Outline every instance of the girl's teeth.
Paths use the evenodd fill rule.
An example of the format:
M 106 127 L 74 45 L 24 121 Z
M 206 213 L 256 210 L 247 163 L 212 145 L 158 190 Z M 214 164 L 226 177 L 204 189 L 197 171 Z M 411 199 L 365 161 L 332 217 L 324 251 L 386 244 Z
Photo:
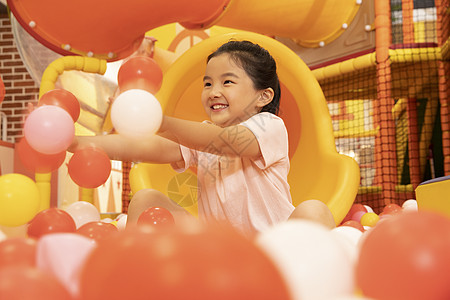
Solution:
M 226 105 L 213 105 L 212 108 L 215 109 L 220 109 L 225 108 L 228 106 Z

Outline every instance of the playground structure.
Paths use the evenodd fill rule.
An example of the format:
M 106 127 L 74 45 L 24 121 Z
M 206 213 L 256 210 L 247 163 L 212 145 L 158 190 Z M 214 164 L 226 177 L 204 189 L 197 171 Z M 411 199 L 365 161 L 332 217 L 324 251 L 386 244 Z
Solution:
M 291 162 L 290 183 L 295 204 L 310 199 L 319 199 L 328 204 L 334 215 L 337 225 L 344 218 L 355 198 L 359 179 L 359 170 L 355 161 L 336 152 L 332 132 L 331 121 L 322 92 L 311 72 L 292 51 L 274 39 L 250 33 L 223 36 L 216 39 L 210 38 L 201 43 L 203 46 L 195 47 L 173 63 L 165 75 L 163 86 L 156 96 L 161 103 L 166 114 L 177 116 L 175 107 L 183 102 L 183 94 L 194 89 L 199 93 L 201 75 L 204 69 L 204 58 L 222 43 L 232 38 L 253 40 L 267 47 L 273 54 L 278 62 L 281 82 L 284 86 L 284 115 L 290 135 Z M 28 32 L 47 46 L 63 54 L 69 50 L 83 55 L 82 59 L 70 56 L 66 56 L 53 62 L 45 71 L 42 77 L 40 95 L 54 88 L 57 77 L 66 70 L 76 69 L 91 72 L 105 73 L 101 66 L 105 64 L 107 58 L 111 61 L 118 59 L 136 49 L 136 43 L 102 34 L 101 40 L 90 40 L 97 34 L 93 32 L 87 40 L 78 40 L 70 33 L 71 29 L 64 30 L 64 37 L 53 24 L 59 20 L 49 20 L 36 11 L 33 3 L 18 2 L 10 1 L 10 6 L 17 19 Z M 284 8 L 278 11 L 279 17 L 285 16 L 288 10 L 293 9 L 297 12 L 295 18 L 300 27 L 296 28 L 288 27 L 287 23 L 270 29 L 266 34 L 281 34 L 295 37 L 299 43 L 317 45 L 331 41 L 337 37 L 342 30 L 341 24 L 351 22 L 359 7 L 358 2 L 348 1 L 344 4 L 331 1 L 324 1 L 323 5 L 317 6 L 317 2 L 300 2 L 286 1 Z M 241 24 L 242 14 L 246 14 L 252 7 L 251 3 L 235 1 L 228 3 L 223 1 L 217 4 L 220 12 L 226 7 L 218 22 L 222 25 L 235 24 L 248 30 L 265 31 L 267 27 L 255 16 L 255 20 Z M 204 27 L 195 18 L 204 18 L 203 13 L 212 14 L 215 21 L 217 9 L 212 6 L 211 11 L 203 12 L 201 3 L 189 3 L 190 8 L 195 10 L 196 16 L 185 11 L 172 14 L 186 26 L 191 28 Z M 152 180 L 144 186 L 166 191 L 168 182 L 173 175 L 164 176 L 171 170 L 154 169 L 151 174 Z M 304 23 L 302 19 L 318 19 L 323 21 L 338 8 L 342 12 L 334 23 L 320 22 L 321 26 L 315 26 L 313 30 L 308 30 L 310 22 Z M 123 16 L 130 19 L 119 23 L 131 25 L 128 31 L 127 39 L 133 36 L 132 28 L 142 34 L 142 25 L 133 13 Z M 81 31 L 87 18 L 78 16 L 72 22 L 64 21 L 76 29 L 76 36 Z M 136 2 L 132 7 L 138 11 L 154 9 L 160 14 L 163 8 L 155 9 L 155 4 Z M 253 14 L 268 18 L 267 11 L 273 4 L 262 8 Z M 153 181 L 158 177 L 167 179 L 164 185 L 156 187 Z M 152 22 L 146 25 L 147 30 L 160 25 L 156 19 L 149 18 Z M 74 40 L 70 44 L 62 42 L 60 38 Z M 198 110 L 190 115 L 203 116 Z M 184 109 L 181 117 L 185 117 L 189 110 Z M 338 176 L 327 176 L 330 171 Z M 115 26 L 108 23 L 107 30 Z M 142 36 L 138 36 L 135 40 L 142 41 Z M 90 13 L 83 10 L 80 15 Z M 270 17 L 278 17 L 273 12 Z M 184 20 L 186 16 L 194 19 Z M 101 32 L 102 26 L 96 26 Z M 54 47 L 63 43 L 63 47 Z M 170 18 L 161 22 L 169 22 Z M 312 37 L 318 38 L 317 42 Z M 96 59 L 98 63 L 92 63 Z
M 336 105 L 335 116 L 335 136 L 338 148 L 351 149 L 356 155 L 361 167 L 362 182 L 358 193 L 357 202 L 366 204 L 378 211 L 387 204 L 394 203 L 400 204 L 407 199 L 415 198 L 415 190 L 421 182 L 436 177 L 448 175 L 450 171 L 449 158 L 450 153 L 449 144 L 448 102 L 449 98 L 449 1 L 412 1 L 375 1 L 375 20 L 373 26 L 376 36 L 375 48 L 370 52 L 312 70 L 321 86 L 329 103 Z
M 448 116 L 449 77 L 448 50 L 449 22 L 448 1 L 425 1 L 429 7 L 421 8 L 419 1 L 406 0 L 400 1 L 376 1 L 374 3 L 374 22 L 365 30 L 374 31 L 376 39 L 374 48 L 329 61 L 325 57 L 320 65 L 310 66 L 324 93 L 329 106 L 334 127 L 334 137 L 339 151 L 354 157 L 360 164 L 362 178 L 356 201 L 367 204 L 377 210 L 390 203 L 399 203 L 414 196 L 414 190 L 422 180 L 450 174 L 450 144 Z M 192 11 L 182 10 L 165 14 L 164 4 L 151 9 L 164 17 L 150 16 L 151 24 L 143 23 L 135 15 L 131 20 L 122 15 L 115 24 L 128 34 L 112 38 L 103 32 L 101 26 L 92 26 L 92 22 L 104 24 L 99 18 L 108 18 L 104 16 L 89 20 L 85 28 L 79 21 L 81 15 L 90 13 L 83 10 L 70 15 L 54 14 L 55 18 L 48 18 L 42 9 L 46 4 L 42 1 L 38 4 L 31 1 L 9 1 L 10 8 L 27 31 L 53 50 L 65 55 L 79 54 L 88 58 L 98 58 L 113 61 L 127 56 L 137 47 L 145 31 L 172 21 L 177 21 L 188 28 L 203 29 L 215 25 L 220 25 L 289 38 L 302 47 L 318 48 L 322 52 L 338 40 L 340 35 L 351 26 L 361 1 L 300 1 L 286 1 L 274 4 L 278 9 L 267 7 L 259 2 L 247 1 L 216 1 L 205 11 L 200 9 L 201 1 L 190 2 L 186 4 Z M 88 31 L 96 34 L 86 36 L 86 40 L 73 39 L 70 43 L 64 42 L 71 34 L 75 36 Z M 69 30 L 54 25 L 71 16 L 75 19 L 68 22 L 73 27 Z M 152 5 L 160 5 L 146 2 L 138 11 L 143 14 Z M 103 6 L 102 0 L 87 4 L 95 11 L 94 5 Z M 73 9 L 79 9 L 84 6 L 77 3 Z M 44 91 L 51 87 L 40 86 Z M 425 9 L 425 16 L 418 14 Z M 290 183 L 295 190 L 297 185 Z M 325 176 L 335 176 L 331 173 Z

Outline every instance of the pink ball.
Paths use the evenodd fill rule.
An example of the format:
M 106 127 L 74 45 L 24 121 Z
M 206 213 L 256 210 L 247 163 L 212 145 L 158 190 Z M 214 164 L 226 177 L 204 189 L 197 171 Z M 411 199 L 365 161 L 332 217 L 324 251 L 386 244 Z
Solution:
M 355 212 L 352 216 L 351 219 L 355 221 L 360 222 L 363 215 L 367 213 L 367 211 L 359 211 Z
M 25 122 L 24 129 L 24 135 L 30 146 L 37 151 L 44 154 L 56 154 L 65 151 L 70 145 L 74 137 L 75 131 L 73 120 L 69 113 L 57 106 L 51 105 L 45 105 L 35 109 L 28 117 Z

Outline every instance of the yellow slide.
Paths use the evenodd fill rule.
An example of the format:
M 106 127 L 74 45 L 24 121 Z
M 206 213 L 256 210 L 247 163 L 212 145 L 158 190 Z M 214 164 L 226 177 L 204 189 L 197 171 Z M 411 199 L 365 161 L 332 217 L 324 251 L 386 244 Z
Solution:
M 291 170 L 288 178 L 295 206 L 308 199 L 317 199 L 326 203 L 332 211 L 337 224 L 341 222 L 354 202 L 360 181 L 359 166 L 352 158 L 337 153 L 334 141 L 331 119 L 324 96 L 320 87 L 312 73 L 299 57 L 288 48 L 274 39 L 254 33 L 242 32 L 215 36 L 201 42 L 183 54 L 168 70 L 164 76 L 163 86 L 156 96 L 159 100 L 166 115 L 201 121 L 207 118 L 199 101 L 192 101 L 192 99 L 198 99 L 202 88 L 202 78 L 206 63 L 205 57 L 229 39 L 250 40 L 259 44 L 270 51 L 277 62 L 279 76 L 282 86 L 282 95 L 280 115 L 285 121 L 288 130 L 290 141 Z M 134 166 L 130 174 L 131 190 L 135 192 L 143 188 L 153 188 L 165 193 L 192 213 L 196 215 L 196 178 L 193 172 L 178 174 L 168 165 L 140 164 Z

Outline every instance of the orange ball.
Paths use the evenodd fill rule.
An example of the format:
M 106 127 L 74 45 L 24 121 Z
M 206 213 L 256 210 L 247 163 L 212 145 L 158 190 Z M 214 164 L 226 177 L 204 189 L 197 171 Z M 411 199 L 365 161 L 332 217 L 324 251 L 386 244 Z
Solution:
M 14 238 L 9 238 L 0 242 L 0 268 L 12 265 L 24 265 L 32 267 L 35 267 L 36 263 L 36 240 L 30 238 L 16 237 Z
M 38 268 L 27 265 L 15 265 L 2 268 L 0 268 L 0 293 L 1 299 L 8 299 L 12 300 L 19 299 L 47 299 L 70 300 L 75 300 L 63 284 L 52 274 Z
M 381 222 L 367 233 L 361 244 L 359 258 L 356 264 L 356 279 L 357 285 L 365 296 L 376 299 L 396 300 L 400 299 L 417 300 L 422 299 L 433 300 L 450 299 L 450 287 L 448 279 L 450 268 L 450 219 L 437 213 L 423 211 L 418 213 L 408 212 L 393 216 Z
M 76 227 L 75 222 L 69 213 L 61 209 L 55 208 L 48 208 L 38 213 L 30 222 L 27 229 L 27 233 L 29 237 L 38 239 L 42 236 L 46 234 L 54 233 L 71 232 L 76 232 Z
M 146 224 L 157 227 L 164 227 L 171 226 L 175 225 L 174 217 L 168 209 L 161 207 L 151 207 L 142 212 L 138 219 L 137 223 L 138 225 L 145 224 Z
M 111 161 L 105 152 L 98 148 L 89 147 L 82 149 L 76 151 L 68 163 L 68 173 L 74 182 L 81 187 L 86 188 L 96 188 L 106 182 L 111 172 Z
M 65 150 L 59 153 L 53 154 L 47 154 L 41 153 L 37 151 L 29 145 L 24 136 L 16 145 L 16 150 L 19 158 L 22 163 L 26 169 L 32 172 L 39 173 L 48 173 L 52 172 L 56 170 L 64 163 L 66 155 L 66 151 Z
M 267 255 L 249 239 L 226 226 L 220 227 L 208 223 L 206 227 L 173 226 L 164 230 L 157 230 L 147 225 L 130 227 L 102 240 L 88 257 L 81 272 L 80 283 L 80 299 L 89 300 L 107 299 L 112 300 L 135 299 L 213 299 L 218 300 L 233 299 L 284 300 L 291 299 L 285 281 L 277 268 Z
M 132 89 L 140 89 L 145 90 L 153 94 L 157 93 L 162 85 L 163 73 L 156 61 L 149 57 L 145 56 L 135 56 L 126 61 L 120 68 L 118 74 L 118 85 L 121 92 Z
M 112 224 L 99 221 L 93 221 L 95 222 L 90 222 L 86 223 L 79 228 L 77 229 L 76 233 L 80 234 L 94 240 L 98 241 L 103 239 L 116 232 L 118 232 L 118 227 Z
M 361 226 L 361 223 L 354 220 L 350 220 L 346 221 L 346 222 L 342 224 L 342 226 L 346 226 L 353 227 L 361 231 L 362 232 L 366 231 L 365 230 L 363 226 L 362 224 Z
M 46 105 L 53 105 L 61 107 L 69 113 L 75 123 L 78 119 L 80 114 L 80 105 L 78 99 L 70 92 L 66 90 L 62 89 L 54 89 L 49 91 L 42 95 L 42 96 L 39 100 L 39 106 Z
M 393 203 L 386 205 L 383 210 L 384 215 L 385 214 L 388 214 L 393 215 L 401 213 L 403 210 L 404 209 L 400 206 L 394 203 Z

